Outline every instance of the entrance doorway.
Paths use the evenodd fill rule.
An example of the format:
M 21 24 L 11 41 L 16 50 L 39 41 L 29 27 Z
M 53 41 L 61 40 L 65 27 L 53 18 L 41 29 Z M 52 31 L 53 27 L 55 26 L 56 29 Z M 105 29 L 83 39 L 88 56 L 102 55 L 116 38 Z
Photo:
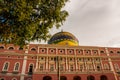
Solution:
M 68 79 L 64 76 L 60 76 L 60 80 L 66 80 Z
M 49 76 L 45 76 L 44 78 L 43 76 L 43 80 L 51 80 L 53 79 Z
M 76 76 L 72 79 L 75 80 L 81 80 L 81 77 L 77 76 Z
M 108 80 L 106 76 L 104 75 L 103 74 L 100 78 L 100 80 Z
M 89 76 L 88 75 L 87 80 L 95 80 L 94 76 Z

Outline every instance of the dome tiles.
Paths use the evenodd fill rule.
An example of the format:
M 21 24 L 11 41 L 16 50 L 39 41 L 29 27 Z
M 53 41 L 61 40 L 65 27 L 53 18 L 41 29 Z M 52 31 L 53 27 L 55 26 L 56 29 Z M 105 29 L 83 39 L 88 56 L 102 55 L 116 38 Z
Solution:
M 68 32 L 64 32 L 62 31 L 60 32 L 59 32 L 53 35 L 48 42 L 48 44 L 52 44 L 65 45 L 74 46 L 78 46 L 79 44 L 79 42 L 77 38 L 72 34 Z

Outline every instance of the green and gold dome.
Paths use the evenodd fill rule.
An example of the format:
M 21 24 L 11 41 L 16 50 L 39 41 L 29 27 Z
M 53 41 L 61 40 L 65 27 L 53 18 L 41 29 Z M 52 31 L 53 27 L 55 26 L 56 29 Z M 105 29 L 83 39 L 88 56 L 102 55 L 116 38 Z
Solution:
M 68 32 L 64 32 L 62 31 L 60 32 L 59 32 L 53 35 L 48 42 L 48 44 L 54 44 L 63 45 L 74 46 L 78 46 L 79 44 L 79 42 L 77 38 L 72 34 Z

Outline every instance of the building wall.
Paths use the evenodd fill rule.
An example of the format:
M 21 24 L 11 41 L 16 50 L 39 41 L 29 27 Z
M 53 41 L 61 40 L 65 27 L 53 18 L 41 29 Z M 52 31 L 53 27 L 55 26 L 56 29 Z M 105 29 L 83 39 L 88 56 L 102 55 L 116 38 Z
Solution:
M 31 80 L 29 79 L 36 80 L 44 80 L 42 79 L 46 76 L 49 76 L 54 80 L 58 79 L 58 72 L 60 72 L 60 76 L 62 76 L 66 77 L 67 80 L 74 80 L 72 79 L 76 76 L 78 76 L 82 79 L 80 80 L 87 80 L 87 76 L 92 76 L 96 79 L 94 80 L 100 80 L 100 77 L 103 75 L 107 77 L 108 79 L 106 80 L 120 80 L 119 77 L 120 65 L 119 60 L 120 62 L 120 48 L 110 48 L 102 47 L 84 46 L 68 46 L 50 45 L 41 45 L 31 44 L 27 47 L 29 48 L 24 47 L 23 49 L 18 46 L 16 46 L 12 44 L 6 45 L 0 44 L 0 79 L 4 78 L 4 80 L 13 80 L 11 79 L 17 80 L 21 80 L 23 76 L 24 80 Z M 9 63 L 8 70 L 4 71 L 3 68 L 5 64 L 5 62 L 8 62 Z M 14 71 L 14 68 L 16 63 L 20 63 L 19 68 L 17 71 Z M 25 65 L 26 63 L 25 69 L 25 73 L 23 70 L 24 65 L 23 64 L 24 60 L 26 60 Z M 26 59 L 25 57 L 26 55 Z

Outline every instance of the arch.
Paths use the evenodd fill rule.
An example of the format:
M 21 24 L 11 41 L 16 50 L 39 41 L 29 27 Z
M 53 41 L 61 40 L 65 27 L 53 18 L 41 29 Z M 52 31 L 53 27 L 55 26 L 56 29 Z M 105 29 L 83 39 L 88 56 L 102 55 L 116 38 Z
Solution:
M 9 65 L 10 63 L 9 62 L 5 62 L 3 66 L 3 70 L 2 68 L 3 71 L 8 71 Z
M 17 80 L 17 78 L 12 78 L 12 80 Z
M 27 80 L 32 80 L 32 78 L 28 78 Z
M 74 76 L 73 80 L 81 80 L 81 77 L 77 76 Z
M 100 75 L 100 80 L 108 80 L 107 77 L 108 76 L 103 75 L 101 77 Z
M 31 48 L 31 51 L 36 51 L 36 48 Z
M 10 50 L 14 50 L 14 47 L 9 47 L 8 49 Z
M 23 50 L 23 47 L 19 47 L 19 50 Z
M 32 74 L 33 72 L 33 66 L 34 68 L 33 64 L 29 64 L 29 67 L 28 74 Z
M 43 80 L 51 80 L 53 79 L 49 76 L 45 76 L 44 75 Z
M 2 46 L 0 46 L 0 50 L 4 49 L 4 47 Z
M 67 80 L 66 76 L 60 76 L 60 80 Z
M 20 66 L 20 63 L 18 62 L 16 62 L 14 66 L 14 71 L 18 71 Z
M 87 80 L 95 80 L 94 76 L 90 75 L 91 76 L 87 76 Z
M 97 71 L 100 71 L 100 67 L 101 66 L 97 65 Z
M 0 78 L 0 80 L 5 80 L 5 78 Z

